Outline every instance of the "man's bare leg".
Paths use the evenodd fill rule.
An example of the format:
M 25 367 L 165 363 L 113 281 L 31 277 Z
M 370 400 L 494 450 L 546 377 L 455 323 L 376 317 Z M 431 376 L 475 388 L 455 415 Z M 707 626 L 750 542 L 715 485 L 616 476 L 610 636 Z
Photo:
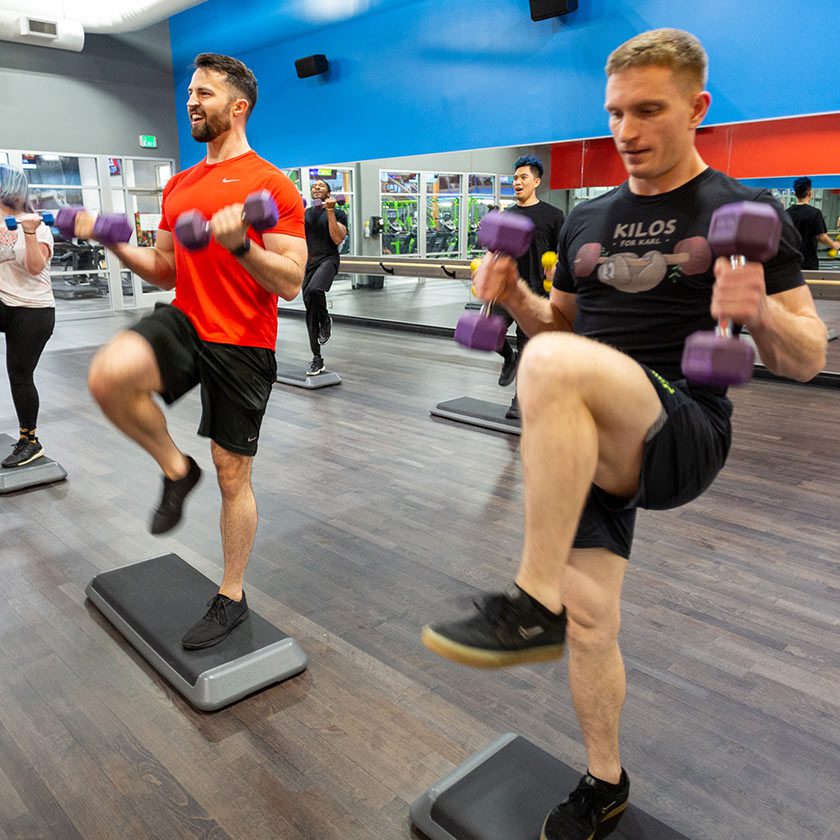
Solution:
M 251 483 L 251 473 L 252 457 L 230 452 L 213 442 L 211 448 L 222 498 L 220 521 L 224 561 L 224 576 L 219 592 L 235 601 L 241 601 L 244 576 L 253 544 L 258 522 L 258 513 Z
M 177 480 L 185 477 L 188 471 L 187 458 L 177 447 L 169 434 L 165 416 L 151 395 L 162 390 L 162 379 L 154 352 L 145 338 L 132 331 L 124 331 L 117 335 L 95 355 L 90 367 L 88 382 L 91 393 L 110 421 L 126 435 L 136 442 L 154 458 L 167 478 Z

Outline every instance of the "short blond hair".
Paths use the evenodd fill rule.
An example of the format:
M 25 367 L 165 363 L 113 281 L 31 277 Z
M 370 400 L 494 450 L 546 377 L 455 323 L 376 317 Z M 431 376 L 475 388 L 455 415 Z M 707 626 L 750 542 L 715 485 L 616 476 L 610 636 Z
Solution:
M 697 90 L 703 90 L 706 86 L 708 74 L 708 57 L 699 40 L 689 32 L 677 29 L 663 28 L 641 33 L 622 44 L 611 53 L 606 64 L 605 71 L 608 77 L 626 69 L 653 66 L 662 66 L 667 67 L 684 78 Z

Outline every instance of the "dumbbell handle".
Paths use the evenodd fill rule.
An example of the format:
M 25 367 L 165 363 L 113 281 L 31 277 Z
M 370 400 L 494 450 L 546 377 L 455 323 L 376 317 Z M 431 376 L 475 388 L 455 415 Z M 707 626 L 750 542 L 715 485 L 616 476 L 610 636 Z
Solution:
M 20 218 L 11 216 L 13 217 L 5 217 L 5 227 L 10 230 L 15 230 L 20 222 Z M 52 226 L 54 222 L 54 215 L 50 212 L 43 212 L 40 214 L 42 223 L 48 226 Z
M 721 337 L 729 339 L 733 338 L 730 318 L 722 318 L 717 321 L 716 332 Z M 730 255 L 730 264 L 733 269 L 740 269 L 744 267 L 747 261 L 746 257 L 739 255 Z

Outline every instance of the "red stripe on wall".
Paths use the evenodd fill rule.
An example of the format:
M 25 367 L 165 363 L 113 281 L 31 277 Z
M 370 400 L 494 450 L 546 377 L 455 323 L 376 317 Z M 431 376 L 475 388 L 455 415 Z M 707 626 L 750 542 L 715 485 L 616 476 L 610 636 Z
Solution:
M 821 175 L 840 174 L 840 113 L 702 128 L 697 134 L 697 147 L 705 161 L 715 168 L 737 178 L 786 177 L 800 175 Z M 571 189 L 593 186 L 614 186 L 626 178 L 623 164 L 610 137 L 587 140 L 553 144 L 551 150 L 551 173 L 550 184 L 552 189 Z

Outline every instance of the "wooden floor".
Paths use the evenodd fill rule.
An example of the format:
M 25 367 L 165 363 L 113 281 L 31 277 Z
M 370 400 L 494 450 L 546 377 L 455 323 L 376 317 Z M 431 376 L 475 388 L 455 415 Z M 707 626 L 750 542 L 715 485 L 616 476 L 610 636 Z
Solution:
M 254 471 L 262 519 L 246 587 L 252 607 L 298 640 L 311 658 L 305 674 L 215 714 L 197 713 L 169 689 L 84 599 L 84 586 L 96 572 L 172 551 L 215 578 L 219 577 L 218 494 L 210 475 L 198 488 L 181 529 L 158 539 L 145 530 L 160 484 L 152 461 L 105 423 L 85 391 L 85 372 L 94 348 L 127 319 L 62 322 L 39 370 L 42 440 L 71 476 L 65 484 L 0 498 L 0 838 L 163 838 L 363 840 L 409 839 L 408 804 L 434 781 L 503 732 L 517 730 L 576 767 L 584 760 L 562 663 L 479 673 L 435 658 L 417 642 L 422 623 L 452 614 L 462 596 L 507 584 L 515 570 L 521 535 L 521 466 L 516 439 L 428 418 L 435 402 L 467 394 L 502 401 L 512 394 L 496 386 L 496 358 L 468 353 L 447 340 L 337 326 L 325 359 L 345 380 L 340 387 L 311 392 L 278 387 L 269 407 Z M 706 497 L 676 512 L 642 514 L 625 590 L 622 639 L 629 680 L 622 744 L 636 804 L 695 840 L 823 840 L 840 837 L 840 538 L 840 392 L 759 381 L 736 394 L 736 435 L 729 465 Z M 174 436 L 206 468 L 211 466 L 206 442 L 194 436 L 199 404 L 194 393 L 169 412 Z M 281 318 L 281 356 L 308 362 L 301 320 Z M 4 378 L 0 392 L 0 430 L 14 434 L 15 421 Z

